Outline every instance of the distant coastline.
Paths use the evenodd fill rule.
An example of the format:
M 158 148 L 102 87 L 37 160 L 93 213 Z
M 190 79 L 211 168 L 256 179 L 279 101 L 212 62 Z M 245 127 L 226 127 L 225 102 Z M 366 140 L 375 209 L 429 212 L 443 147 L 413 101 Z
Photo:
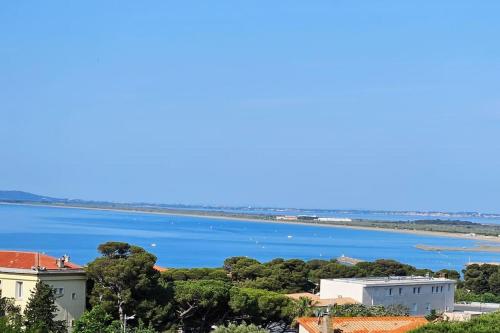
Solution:
M 450 251 L 473 252 L 487 252 L 500 253 L 500 246 L 495 246 L 483 244 L 473 247 L 455 247 L 427 245 L 421 244 L 416 244 L 415 247 L 422 250 L 429 251 Z
M 398 222 L 378 221 L 373 221 L 367 220 L 363 221 L 341 222 L 330 223 L 314 221 L 297 220 L 295 221 L 277 221 L 273 215 L 256 215 L 194 210 L 148 208 L 131 206 L 126 207 L 98 206 L 93 206 L 90 204 L 78 204 L 42 202 L 14 202 L 0 201 L 0 204 L 5 205 L 38 206 L 58 208 L 77 209 L 90 210 L 123 212 L 161 215 L 180 216 L 238 221 L 283 224 L 292 224 L 338 228 L 384 232 L 442 237 L 464 239 L 486 242 L 496 242 L 500 243 L 500 237 L 496 236 L 446 231 L 438 231 L 390 228 L 390 224 L 399 225 Z M 467 251 L 471 249 L 477 249 L 473 251 L 481 251 L 480 249 L 485 248 L 484 252 L 490 252 L 492 251 L 481 245 L 477 248 L 466 248 L 461 251 Z M 371 224 L 365 226 L 359 224 Z

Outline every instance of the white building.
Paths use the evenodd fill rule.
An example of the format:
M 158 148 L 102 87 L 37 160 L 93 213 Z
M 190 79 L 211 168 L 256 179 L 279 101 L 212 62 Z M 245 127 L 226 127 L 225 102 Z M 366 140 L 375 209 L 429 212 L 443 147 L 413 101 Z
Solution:
M 386 306 L 399 304 L 408 308 L 411 315 L 424 315 L 429 313 L 433 309 L 439 312 L 448 312 L 453 311 L 454 305 L 455 280 L 442 278 L 422 277 L 408 277 L 366 278 L 326 279 L 322 279 L 320 283 L 320 299 L 327 299 L 345 297 L 349 297 L 365 305 L 381 305 Z

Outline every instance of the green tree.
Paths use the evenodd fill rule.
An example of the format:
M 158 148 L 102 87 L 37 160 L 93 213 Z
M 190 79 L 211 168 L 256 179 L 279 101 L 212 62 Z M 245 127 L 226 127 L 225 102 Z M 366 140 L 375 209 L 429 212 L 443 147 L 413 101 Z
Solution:
M 112 325 L 113 317 L 107 313 L 105 311 L 102 306 L 96 305 L 89 311 L 87 311 L 75 322 L 74 333 L 114 333 L 115 329 Z
M 483 265 L 476 264 L 472 264 L 467 266 L 465 270 L 463 270 L 464 276 L 464 287 L 470 291 L 476 293 L 481 293 L 492 292 L 491 287 L 492 285 L 495 289 L 497 287 L 496 280 L 496 276 L 500 271 L 500 266 L 496 265 L 482 264 Z M 492 282 L 494 284 L 490 285 L 490 276 L 494 276 Z
M 227 258 L 224 262 L 224 268 L 227 272 L 233 281 L 238 281 L 253 280 L 259 277 L 263 277 L 263 265 L 258 261 L 254 259 L 245 257 L 233 257 Z
M 378 305 L 374 306 L 368 306 L 361 304 L 348 304 L 344 305 L 335 305 L 329 309 L 329 312 L 332 317 L 368 317 L 391 316 L 408 316 L 408 309 L 403 306 L 398 305 L 390 306 L 386 307 Z
M 223 322 L 228 312 L 229 290 L 229 285 L 223 281 L 209 280 L 194 280 L 190 281 L 179 281 L 175 282 L 174 291 L 175 307 L 177 315 L 181 325 L 187 330 L 199 332 L 205 332 L 209 330 L 212 325 Z
M 239 325 L 232 323 L 226 326 L 220 326 L 215 329 L 212 333 L 269 333 L 269 331 L 265 329 L 258 326 L 252 324 L 248 325 L 245 323 L 243 323 Z
M 58 308 L 55 303 L 56 298 L 54 290 L 52 288 L 41 281 L 39 281 L 36 285 L 29 299 L 24 312 L 25 322 L 26 329 L 31 329 L 41 333 L 63 333 L 67 332 L 66 323 L 63 321 L 54 320 L 57 314 Z
M 120 242 L 109 242 L 100 245 L 98 249 L 102 256 L 90 263 L 86 270 L 92 286 L 90 294 L 90 304 L 94 306 L 100 303 L 105 312 L 122 322 L 125 315 L 135 315 L 136 320 L 130 322 L 131 326 L 137 323 L 139 319 L 163 329 L 167 327 L 172 313 L 171 300 L 172 296 L 167 287 L 161 285 L 159 280 L 160 274 L 154 267 L 157 258 L 140 247 Z
M 247 321 L 259 325 L 265 325 L 269 323 L 283 321 L 291 324 L 294 317 L 294 302 L 289 298 L 282 294 L 270 291 L 250 288 L 233 287 L 230 291 L 230 297 L 229 306 L 233 314 L 233 319 Z
M 418 329 L 410 331 L 413 333 L 496 333 L 500 332 L 500 312 L 497 312 L 489 314 L 485 314 L 472 319 L 467 322 L 441 322 L 428 324 Z
M 500 271 L 499 271 L 490 275 L 488 280 L 489 290 L 492 293 L 500 296 Z
M 12 328 L 20 328 L 22 325 L 21 307 L 16 306 L 13 299 L 4 297 L 0 299 L 0 318 L 5 331 L 8 326 Z

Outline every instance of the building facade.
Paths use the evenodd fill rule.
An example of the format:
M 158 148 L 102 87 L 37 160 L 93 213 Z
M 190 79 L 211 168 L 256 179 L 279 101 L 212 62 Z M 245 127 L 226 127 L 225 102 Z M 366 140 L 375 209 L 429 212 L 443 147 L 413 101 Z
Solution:
M 43 254 L 32 252 L 0 251 L 0 296 L 13 299 L 16 305 L 20 306 L 23 313 L 37 282 L 41 281 L 53 288 L 56 295 L 56 305 L 58 309 L 55 320 L 65 320 L 70 332 L 74 323 L 83 313 L 85 309 L 86 295 L 86 274 L 82 267 L 69 262 L 69 257 L 65 256 L 59 259 Z
M 320 299 L 327 299 L 345 297 L 349 297 L 364 305 L 381 305 L 385 306 L 394 305 L 402 305 L 408 308 L 411 315 L 424 315 L 429 314 L 431 310 L 435 310 L 440 313 L 453 311 L 454 305 L 454 297 L 456 281 L 444 278 L 420 277 L 388 277 L 386 278 L 358 278 L 336 279 L 322 279 L 320 283 Z

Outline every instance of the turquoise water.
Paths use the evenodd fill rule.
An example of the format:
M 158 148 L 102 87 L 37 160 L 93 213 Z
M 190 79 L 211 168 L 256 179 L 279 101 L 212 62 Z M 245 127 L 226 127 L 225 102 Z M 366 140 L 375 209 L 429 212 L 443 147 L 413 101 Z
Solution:
M 129 242 L 143 247 L 157 256 L 159 265 L 170 267 L 212 267 L 221 266 L 224 259 L 231 256 L 250 256 L 264 261 L 278 257 L 308 259 L 318 258 L 327 259 L 343 255 L 368 260 L 390 258 L 422 268 L 438 269 L 445 268 L 461 270 L 467 261 L 499 261 L 500 254 L 490 253 L 445 252 L 440 253 L 418 250 L 414 246 L 418 244 L 449 246 L 472 246 L 476 243 L 471 240 L 337 228 L 255 222 L 246 222 L 217 219 L 137 213 L 10 205 L 0 205 L 0 249 L 40 251 L 55 256 L 69 254 L 74 262 L 85 264 L 97 256 L 96 248 L 98 244 L 111 240 Z

